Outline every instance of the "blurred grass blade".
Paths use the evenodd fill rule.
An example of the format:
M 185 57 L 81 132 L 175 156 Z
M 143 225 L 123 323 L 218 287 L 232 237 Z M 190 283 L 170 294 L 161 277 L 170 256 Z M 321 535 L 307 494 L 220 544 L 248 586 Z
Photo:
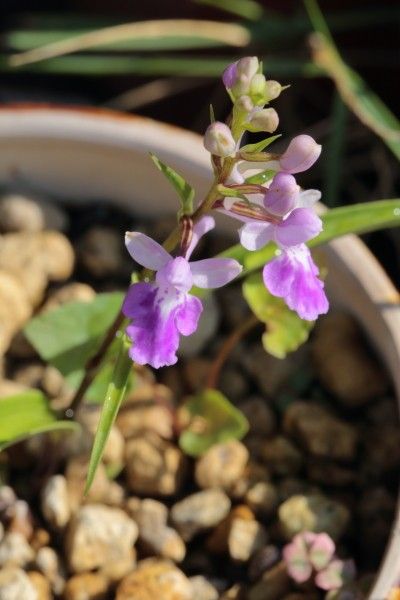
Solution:
M 341 97 L 336 91 L 333 100 L 330 120 L 331 126 L 331 131 L 326 144 L 323 156 L 324 179 L 323 194 L 324 204 L 330 208 L 338 204 L 341 176 L 342 164 L 345 153 L 346 133 L 346 127 L 348 114 L 348 110 Z
M 109 434 L 127 390 L 129 378 L 132 368 L 132 361 L 128 354 L 129 344 L 123 336 L 120 342 L 119 352 L 103 406 L 92 449 L 84 494 L 87 494 L 93 482 L 97 468 L 103 454 L 104 450 Z
M 400 198 L 389 200 L 382 200 L 335 208 L 328 211 L 321 216 L 324 226 L 322 233 L 308 243 L 309 247 L 314 247 L 351 233 L 360 234 L 385 228 L 400 227 Z M 261 250 L 252 252 L 246 250 L 239 244 L 224 252 L 221 256 L 236 258 L 244 267 L 241 276 L 262 267 L 275 256 L 276 248 L 275 244 L 270 243 Z
M 223 39 L 219 40 L 215 37 L 208 37 L 196 32 L 191 33 L 187 32 L 175 35 L 166 35 L 155 37 L 130 37 L 110 42 L 96 43 L 92 46 L 81 48 L 88 52 L 97 51 L 105 48 L 108 52 L 121 51 L 143 51 L 147 52 L 183 50 L 215 47 L 228 44 Z M 59 29 L 51 31 L 33 30 L 14 30 L 7 34 L 5 38 L 8 47 L 13 51 L 25 52 L 47 46 L 63 43 L 74 38 L 89 38 L 94 33 L 92 29 L 85 28 L 73 31 L 66 29 Z M 235 42 L 227 45 L 237 45 Z M 115 28 L 123 26 L 115 26 Z
M 128 23 L 92 31 L 57 41 L 10 57 L 10 65 L 16 67 L 80 51 L 102 47 L 112 48 L 116 44 L 129 41 L 134 44 L 136 50 L 150 49 L 155 50 L 165 49 L 162 44 L 170 43 L 167 49 L 171 49 L 171 38 L 176 41 L 184 39 L 186 43 L 186 48 L 190 47 L 190 40 L 207 40 L 212 45 L 227 45 L 239 47 L 246 46 L 250 40 L 250 35 L 247 29 L 241 25 L 202 20 L 176 19 L 168 19 Z
M 158 76 L 219 77 L 228 64 L 236 60 L 237 56 L 213 57 L 191 57 L 172 55 L 163 57 L 107 56 L 72 55 L 46 60 L 42 62 L 26 64 L 21 67 L 22 71 L 47 74 L 91 76 L 113 76 L 133 74 L 137 75 Z M 264 59 L 264 66 L 268 71 L 269 76 L 280 77 L 312 77 L 321 75 L 322 71 L 311 62 L 298 59 L 289 59 L 274 56 Z M 0 54 L 0 71 L 13 72 L 6 56 Z
M 373 92 L 369 90 L 362 78 L 343 61 L 334 43 L 325 20 L 320 10 L 316 0 L 303 0 L 316 33 L 312 39 L 313 58 L 316 65 L 322 68 L 333 80 L 344 102 L 364 124 L 381 137 L 400 161 L 400 121 Z
M 194 0 L 197 4 L 201 4 L 211 6 L 241 17 L 250 20 L 257 20 L 261 18 L 263 14 L 263 8 L 259 3 L 252 0 Z

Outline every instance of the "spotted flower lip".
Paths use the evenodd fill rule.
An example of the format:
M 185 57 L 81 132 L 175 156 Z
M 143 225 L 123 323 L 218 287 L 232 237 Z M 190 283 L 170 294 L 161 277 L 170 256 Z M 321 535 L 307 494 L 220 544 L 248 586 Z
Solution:
M 140 365 L 148 364 L 156 368 L 173 364 L 177 361 L 176 351 L 179 345 L 179 335 L 191 335 L 196 330 L 202 310 L 201 300 L 189 293 L 193 285 L 211 289 L 223 286 L 236 277 L 243 269 L 236 260 L 225 258 L 214 258 L 188 262 L 192 253 L 201 237 L 215 225 L 213 217 L 205 216 L 194 225 L 192 240 L 184 256 L 173 257 L 160 245 L 147 235 L 139 232 L 127 232 L 126 237 L 126 247 L 131 256 L 141 265 L 156 272 L 155 282 L 142 282 L 132 285 L 129 289 L 123 305 L 123 314 L 133 320 L 127 328 L 127 333 L 132 342 L 130 357 Z

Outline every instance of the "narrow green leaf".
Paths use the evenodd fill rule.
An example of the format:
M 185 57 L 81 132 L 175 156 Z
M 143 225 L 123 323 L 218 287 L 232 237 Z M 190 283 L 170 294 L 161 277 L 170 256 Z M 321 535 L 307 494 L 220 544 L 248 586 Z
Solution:
M 184 406 L 190 418 L 189 426 L 181 434 L 179 440 L 180 447 L 188 455 L 196 457 L 204 453 L 214 444 L 232 439 L 241 439 L 248 431 L 248 422 L 242 413 L 230 403 L 228 399 L 220 392 L 214 389 L 208 389 L 189 399 Z
M 48 400 L 44 394 L 37 390 L 28 390 L 19 394 L 0 399 L 0 450 L 32 436 L 41 433 L 58 430 L 73 430 L 80 427 L 77 423 L 70 421 L 61 421 L 57 420 L 57 415 L 50 409 Z
M 210 117 L 210 123 L 214 123 L 216 119 L 215 118 L 215 114 L 214 109 L 212 104 L 211 103 L 209 107 Z
M 134 36 L 114 41 L 97 41 L 92 46 L 84 48 L 87 52 L 91 52 L 105 49 L 109 52 L 126 51 L 154 52 L 161 51 L 191 50 L 201 48 L 212 48 L 226 45 L 225 41 L 209 37 L 193 30 L 193 34 L 189 32 L 180 35 L 166 34 L 159 36 L 155 35 L 147 37 Z M 15 30 L 6 34 L 5 39 L 8 47 L 15 51 L 26 52 L 51 45 L 60 45 L 73 39 L 89 38 L 94 32 L 92 28 L 82 28 L 74 30 L 60 29 L 51 31 L 35 30 Z M 109 31 L 108 27 L 102 31 Z
M 181 214 L 186 215 L 191 215 L 193 212 L 193 202 L 195 191 L 185 179 L 173 169 L 162 162 L 157 156 L 152 153 L 150 153 L 151 158 L 156 166 L 165 176 L 170 182 L 178 193 L 181 200 Z
M 87 362 L 95 353 L 109 328 L 115 319 L 120 309 L 124 295 L 118 291 L 112 293 L 98 294 L 92 302 L 69 302 L 56 309 L 40 314 L 29 321 L 24 330 L 28 339 L 40 355 L 42 359 L 59 369 L 72 387 L 77 387 L 83 375 L 83 370 Z
M 260 273 L 255 273 L 246 278 L 242 286 L 243 294 L 251 309 L 259 320 L 266 324 L 266 331 L 262 337 L 263 346 L 267 352 L 278 358 L 285 358 L 288 353 L 296 350 L 300 345 L 306 341 L 313 326 L 312 322 L 302 320 L 295 312 L 291 311 L 281 299 L 273 296 L 266 290 L 262 277 Z
M 236 60 L 238 56 L 232 55 L 225 57 L 189 57 L 177 55 L 158 57 L 95 55 L 82 54 L 78 55 L 64 56 L 35 63 L 18 66 L 18 70 L 25 72 L 66 75 L 73 75 L 99 77 L 131 74 L 151 76 L 214 77 L 220 77 L 223 70 L 232 62 Z M 310 77 L 320 76 L 323 71 L 310 61 L 274 56 L 270 56 L 265 62 L 269 77 L 295 77 L 299 76 Z M 16 67 L 10 65 L 8 55 L 0 54 L 0 71 L 7 72 L 14 72 Z
M 335 45 L 326 22 L 316 0 L 304 0 L 310 19 L 317 33 L 313 41 L 313 58 L 316 65 L 324 69 L 333 80 L 339 93 L 346 104 L 362 122 L 381 138 L 392 151 L 395 156 L 400 160 L 400 122 L 381 100 L 378 96 L 371 91 L 358 73 L 348 67 L 341 57 Z
M 351 233 L 360 234 L 381 229 L 400 226 L 400 199 L 394 199 L 363 203 L 331 209 L 325 212 L 321 217 L 324 224 L 324 228 L 321 234 L 308 243 L 309 247 L 314 247 Z M 275 256 L 276 244 L 269 243 L 261 250 L 252 252 L 245 250 L 239 243 L 220 255 L 222 256 L 234 258 L 240 262 L 243 266 L 242 276 L 263 266 Z
M 331 124 L 331 133 L 324 148 L 323 160 L 324 176 L 323 197 L 325 205 L 331 208 L 337 205 L 338 201 L 341 178 L 341 174 L 343 159 L 345 155 L 346 135 L 346 127 L 348 114 L 348 110 L 340 96 L 336 91 L 333 100 L 330 120 Z
M 85 494 L 87 494 L 93 482 L 97 468 L 103 454 L 105 445 L 121 404 L 125 396 L 128 386 L 129 377 L 132 370 L 132 361 L 128 354 L 129 345 L 124 336 L 119 343 L 119 352 L 111 380 L 109 384 L 96 433 L 91 454 L 85 490 Z
M 251 144 L 248 144 L 242 147 L 241 148 L 240 150 L 248 154 L 251 153 L 256 153 L 261 152 L 282 135 L 280 134 L 276 134 L 278 135 L 271 136 L 259 142 Z
M 212 45 L 227 45 L 239 47 L 246 46 L 250 40 L 250 35 L 247 29 L 239 24 L 201 20 L 179 19 L 161 19 L 127 23 L 86 32 L 74 36 L 69 34 L 66 38 L 13 55 L 9 59 L 12 66 L 19 66 L 80 51 L 85 51 L 101 47 L 113 48 L 117 44 L 117 49 L 121 50 L 120 43 L 125 44 L 121 49 L 127 49 L 125 45 L 129 42 L 129 49 L 162 49 L 171 48 L 171 38 L 173 42 L 172 47 L 185 48 L 195 46 L 202 40 Z M 179 42 L 183 38 L 184 46 Z
M 195 0 L 196 3 L 211 6 L 222 10 L 246 19 L 255 21 L 261 18 L 263 14 L 263 8 L 259 3 L 252 0 L 229 0 L 229 2 L 226 0 Z

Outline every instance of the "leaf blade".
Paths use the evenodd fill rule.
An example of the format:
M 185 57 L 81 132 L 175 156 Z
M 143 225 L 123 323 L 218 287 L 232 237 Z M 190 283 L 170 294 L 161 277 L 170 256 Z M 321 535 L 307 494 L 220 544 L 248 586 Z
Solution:
M 129 378 L 132 368 L 132 361 L 128 354 L 129 343 L 123 337 L 120 341 L 119 352 L 111 380 L 109 384 L 105 400 L 102 409 L 98 425 L 93 444 L 88 470 L 87 478 L 84 493 L 87 494 L 93 482 L 97 468 L 100 462 L 109 434 L 127 390 Z
M 262 335 L 262 340 L 265 350 L 273 356 L 281 359 L 285 358 L 288 353 L 297 350 L 301 344 L 306 341 L 313 326 L 312 322 L 302 320 L 295 312 L 290 310 L 282 300 L 271 295 L 265 287 L 260 273 L 255 273 L 246 278 L 242 286 L 244 297 L 257 318 L 266 325 L 266 332 Z
M 169 181 L 178 193 L 181 201 L 181 212 L 185 215 L 191 215 L 193 211 L 193 203 L 195 192 L 192 186 L 178 173 L 171 167 L 162 162 L 154 153 L 150 153 L 150 157 L 157 168 Z
M 230 403 L 228 399 L 220 392 L 214 389 L 208 389 L 190 399 L 185 403 L 185 408 L 188 413 L 191 420 L 188 427 L 182 432 L 179 438 L 179 444 L 182 450 L 190 456 L 197 457 L 204 453 L 214 444 L 232 439 L 240 439 L 247 433 L 249 425 L 246 419 L 242 413 Z
M 79 425 L 71 421 L 59 421 L 56 414 L 50 409 L 48 400 L 44 394 L 38 390 L 28 390 L 24 392 L 0 399 L 0 451 L 16 443 L 34 435 L 60 429 L 71 430 L 76 429 Z

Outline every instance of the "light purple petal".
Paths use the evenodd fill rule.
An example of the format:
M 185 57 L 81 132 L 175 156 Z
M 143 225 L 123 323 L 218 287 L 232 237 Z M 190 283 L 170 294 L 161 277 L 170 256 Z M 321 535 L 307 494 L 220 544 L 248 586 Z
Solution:
M 300 189 L 296 182 L 295 178 L 291 175 L 286 173 L 280 172 L 274 176 L 264 197 L 264 205 L 267 210 L 274 215 L 283 216 L 295 208 L 298 201 L 299 191 Z
M 174 364 L 177 360 L 176 352 L 179 342 L 179 336 L 175 321 L 174 313 L 177 306 L 182 298 L 170 298 L 160 290 L 155 283 L 139 283 L 130 287 L 123 305 L 123 313 L 133 321 L 126 329 L 127 334 L 132 341 L 132 345 L 129 352 L 131 359 L 142 365 L 148 364 L 156 368 Z
M 168 288 L 169 286 L 175 289 L 177 293 L 182 292 L 186 292 L 190 290 L 193 284 L 193 279 L 188 261 L 182 257 L 177 257 L 172 259 L 161 269 L 156 273 L 156 281 L 159 286 Z
M 253 222 L 247 223 L 239 229 L 240 243 L 248 250 L 258 250 L 265 246 L 268 242 L 272 240 L 274 236 L 275 226 L 262 222 Z
M 316 161 L 320 155 L 322 147 L 309 135 L 302 134 L 293 138 L 284 154 L 280 158 L 280 164 L 281 170 L 289 173 L 294 174 L 308 170 Z
M 190 335 L 196 331 L 199 319 L 203 309 L 202 303 L 197 297 L 187 294 L 184 303 L 179 306 L 176 311 L 176 316 L 175 316 L 177 328 L 181 334 L 186 336 Z
M 265 265 L 263 272 L 264 283 L 270 293 L 284 299 L 289 308 L 295 311 L 303 319 L 313 321 L 321 314 L 328 312 L 329 304 L 324 291 L 324 284 L 318 277 L 318 269 L 313 262 L 309 249 L 303 244 L 286 250 L 277 258 Z
M 236 277 L 242 270 L 242 266 L 235 260 L 227 258 L 212 258 L 189 263 L 193 277 L 193 283 L 201 288 L 218 288 L 228 283 Z
M 145 234 L 138 232 L 127 232 L 125 235 L 125 244 L 128 251 L 132 258 L 138 263 L 146 268 L 153 270 L 158 270 L 167 264 L 167 263 L 172 257 L 161 245 Z
M 213 217 L 209 215 L 205 215 L 196 222 L 193 227 L 193 233 L 191 241 L 186 252 L 185 259 L 189 260 L 190 256 L 197 245 L 202 236 L 215 227 L 215 221 Z
M 275 239 L 280 246 L 285 247 L 295 246 L 303 243 L 317 236 L 322 230 L 322 221 L 311 209 L 303 208 L 298 208 L 293 210 L 287 218 L 275 228 Z
M 226 88 L 231 88 L 235 85 L 237 77 L 237 67 L 238 61 L 235 62 L 230 64 L 224 71 L 222 75 L 222 79 L 224 84 Z
M 308 190 L 304 190 L 300 192 L 298 200 L 298 207 L 309 208 L 313 206 L 317 202 L 321 199 L 321 193 L 319 190 L 309 189 Z

